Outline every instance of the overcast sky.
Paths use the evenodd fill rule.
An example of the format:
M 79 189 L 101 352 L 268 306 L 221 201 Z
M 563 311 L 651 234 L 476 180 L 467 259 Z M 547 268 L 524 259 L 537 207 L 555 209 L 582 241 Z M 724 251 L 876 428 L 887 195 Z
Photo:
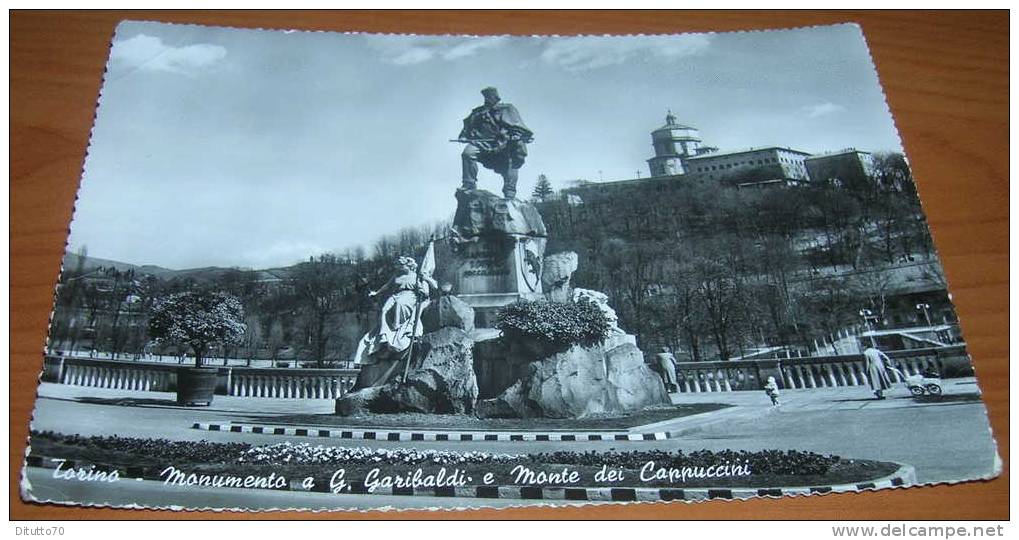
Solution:
M 852 147 L 870 151 L 902 150 L 860 30 L 852 25 L 780 31 L 644 37 L 555 38 L 391 36 L 290 31 L 283 32 L 126 22 L 117 29 L 72 227 L 70 250 L 86 245 L 91 256 L 178 269 L 210 265 L 260 268 L 289 265 L 313 255 L 371 243 L 380 235 L 452 216 L 454 189 L 460 184 L 460 144 L 446 142 L 457 135 L 469 110 L 481 103 L 480 88 L 496 85 L 504 101 L 515 104 L 536 137 L 520 175 L 520 197 L 528 197 L 539 174 L 546 174 L 558 189 L 574 179 L 614 180 L 648 175 L 646 160 L 652 155 L 649 132 L 663 124 L 667 108 L 683 122 L 699 128 L 705 143 L 724 150 L 775 144 L 813 153 Z M 482 168 L 481 187 L 499 193 L 502 179 Z

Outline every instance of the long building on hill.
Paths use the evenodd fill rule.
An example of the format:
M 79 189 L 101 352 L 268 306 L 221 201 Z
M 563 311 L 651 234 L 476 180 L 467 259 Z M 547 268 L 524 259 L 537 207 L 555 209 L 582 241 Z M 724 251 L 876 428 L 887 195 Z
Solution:
M 725 151 L 704 144 L 697 127 L 678 122 L 676 116 L 669 110 L 664 125 L 651 132 L 654 155 L 647 160 L 651 177 L 592 183 L 585 183 L 565 190 L 574 194 L 601 187 L 620 187 L 645 182 L 671 182 L 692 179 L 714 180 L 724 185 L 740 188 L 804 185 L 810 183 L 824 183 L 836 186 L 852 186 L 869 177 L 873 169 L 873 158 L 870 153 L 850 148 L 834 152 L 815 155 L 788 147 L 771 146 Z
M 811 156 L 804 160 L 809 177 L 815 182 L 825 182 L 838 187 L 856 187 L 868 181 L 874 173 L 874 157 L 869 153 L 860 151 L 853 148 L 849 148 L 839 151 Z
M 787 185 L 798 185 L 809 181 L 805 160 L 810 154 L 789 148 L 775 147 L 765 147 L 725 152 L 714 152 L 692 157 L 686 161 L 688 174 L 701 176 L 714 180 L 729 180 L 739 186 L 775 182 Z

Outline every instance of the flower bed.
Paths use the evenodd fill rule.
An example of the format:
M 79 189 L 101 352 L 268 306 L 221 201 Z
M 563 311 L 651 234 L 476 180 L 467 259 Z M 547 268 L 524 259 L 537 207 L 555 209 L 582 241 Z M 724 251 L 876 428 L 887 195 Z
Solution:
M 143 460 L 157 459 L 161 462 L 174 463 L 215 463 L 232 461 L 242 452 L 249 449 L 251 445 L 244 443 L 220 443 L 204 441 L 174 441 L 166 439 L 147 439 L 111 436 L 83 436 L 74 434 L 68 435 L 46 431 L 42 432 L 32 431 L 31 436 L 32 446 L 37 449 L 52 447 L 79 449 L 79 458 L 85 459 L 85 455 L 119 457 L 126 459 L 138 458 Z
M 475 464 L 512 461 L 526 459 L 526 455 L 493 453 L 471 451 L 463 452 L 399 448 L 395 449 L 358 447 L 342 447 L 283 442 L 278 444 L 253 447 L 242 452 L 236 458 L 236 463 L 269 464 L 281 465 L 290 463 L 342 465 L 349 464 L 373 464 L 396 465 L 409 464 L 450 465 Z
M 528 455 L 531 460 L 547 463 L 596 466 L 604 464 L 625 469 L 638 468 L 649 461 L 673 467 L 707 467 L 721 462 L 736 463 L 747 463 L 753 471 L 764 474 L 791 475 L 823 475 L 842 460 L 839 456 L 817 454 L 812 452 L 768 450 L 762 451 L 729 450 L 715 451 L 703 450 L 685 453 L 681 450 L 674 452 L 653 450 L 649 451 L 614 452 L 602 453 L 590 451 L 581 453 L 566 451 Z
M 736 450 L 686 452 L 657 450 L 621 452 L 577 452 L 569 451 L 522 454 L 395 448 L 344 447 L 285 442 L 268 445 L 112 437 L 87 437 L 34 431 L 31 442 L 33 455 L 88 461 L 118 466 L 135 466 L 157 471 L 170 465 L 206 473 L 247 475 L 273 472 L 292 478 L 314 477 L 316 482 L 328 484 L 334 471 L 344 468 L 347 480 L 356 482 L 370 477 L 371 473 L 397 476 L 411 474 L 420 469 L 424 475 L 435 474 L 441 469 L 463 471 L 465 477 L 476 480 L 490 473 L 500 485 L 533 485 L 517 475 L 520 468 L 550 476 L 567 469 L 578 472 L 578 483 L 562 483 L 554 479 L 540 484 L 548 486 L 629 487 L 765 487 L 806 486 L 860 482 L 888 475 L 898 469 L 896 464 L 863 460 L 849 460 L 836 456 L 791 450 L 742 451 Z M 748 474 L 716 477 L 666 478 L 648 474 L 655 470 L 696 470 L 733 465 L 745 466 Z M 600 481 L 596 475 L 603 467 L 619 471 L 626 480 L 619 482 Z

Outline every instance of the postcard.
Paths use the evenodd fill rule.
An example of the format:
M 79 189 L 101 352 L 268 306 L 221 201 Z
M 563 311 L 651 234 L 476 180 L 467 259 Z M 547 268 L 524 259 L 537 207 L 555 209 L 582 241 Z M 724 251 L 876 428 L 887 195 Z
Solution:
M 23 499 L 40 503 L 139 508 L 308 511 L 688 502 L 888 489 L 993 478 L 1002 470 L 980 391 L 912 175 L 860 28 L 852 24 L 771 31 L 637 36 L 441 36 L 277 31 L 124 21 L 114 35 L 55 301 L 21 481 Z

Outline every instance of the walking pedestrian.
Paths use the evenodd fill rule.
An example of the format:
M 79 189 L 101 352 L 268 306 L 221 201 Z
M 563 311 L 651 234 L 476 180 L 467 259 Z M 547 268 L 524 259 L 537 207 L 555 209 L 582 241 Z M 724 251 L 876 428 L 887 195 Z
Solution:
M 779 401 L 778 399 L 780 394 L 776 379 L 772 376 L 769 376 L 766 384 L 764 388 L 766 394 L 771 400 L 773 406 L 779 406 Z
M 890 359 L 887 355 L 876 348 L 872 346 L 865 349 L 863 354 L 865 358 L 869 383 L 875 395 L 878 400 L 885 399 L 884 392 L 892 387 L 892 383 L 887 371 L 890 366 Z

